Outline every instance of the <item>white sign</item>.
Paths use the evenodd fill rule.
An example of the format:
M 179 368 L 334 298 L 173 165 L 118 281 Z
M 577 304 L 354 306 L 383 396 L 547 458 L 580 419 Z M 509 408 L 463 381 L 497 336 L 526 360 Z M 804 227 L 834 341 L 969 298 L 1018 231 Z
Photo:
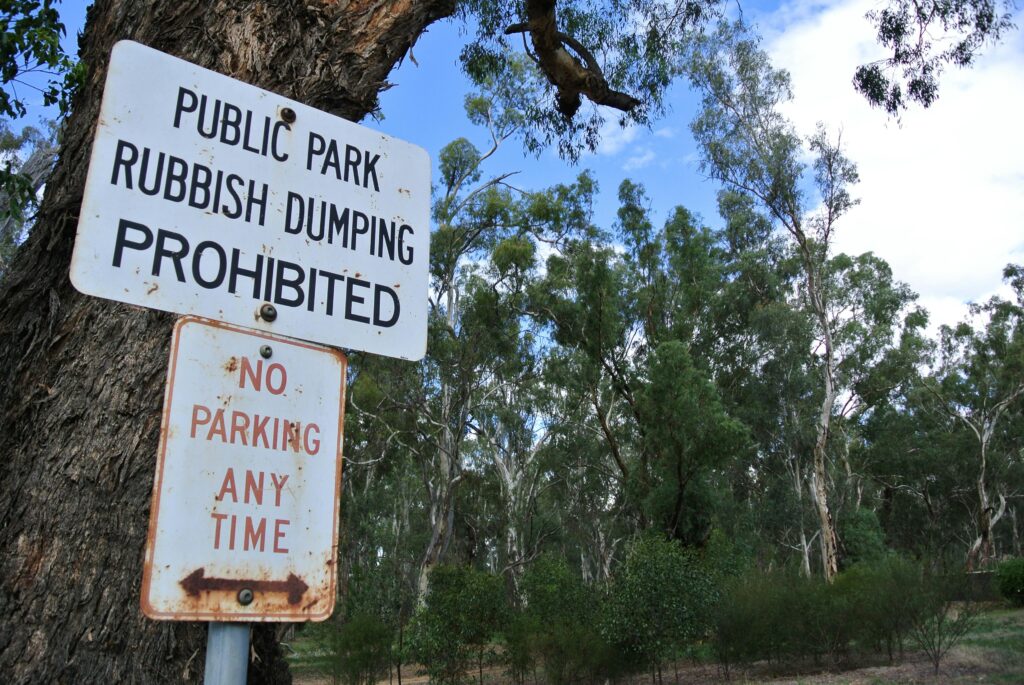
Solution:
M 177 323 L 173 335 L 143 579 L 142 606 L 144 614 L 155 619 L 237 621 L 290 621 L 323 620 L 332 613 L 335 597 L 338 508 L 341 480 L 341 449 L 346 360 L 340 352 L 289 339 L 186 316 Z
M 413 360 L 425 355 L 429 248 L 430 160 L 423 149 L 130 41 L 120 41 L 113 49 L 94 143 L 71 269 L 72 282 L 84 293 L 153 308 L 216 319 L 314 341 Z

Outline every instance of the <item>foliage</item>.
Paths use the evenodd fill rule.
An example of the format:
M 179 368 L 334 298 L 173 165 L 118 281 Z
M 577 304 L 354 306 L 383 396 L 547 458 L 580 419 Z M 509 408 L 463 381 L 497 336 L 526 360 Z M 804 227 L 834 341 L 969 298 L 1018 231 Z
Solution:
M 3 86 L 0 90 L 0 117 L 14 119 L 25 116 L 27 112 L 24 98 L 18 94 L 18 88 L 41 91 L 44 106 L 58 104 L 62 116 L 68 111 L 70 100 L 75 90 L 84 79 L 84 72 L 61 47 L 60 40 L 66 31 L 52 0 L 12 0 L 4 3 L 0 16 L 0 77 Z M 20 173 L 7 155 L 0 173 L 0 190 L 7 198 L 7 205 L 0 208 L 0 216 L 11 216 L 21 221 L 26 210 L 34 201 L 34 188 L 30 179 Z M 44 74 L 48 77 L 39 85 L 38 74 Z
M 584 584 L 581 578 L 572 572 L 564 560 L 553 556 L 544 556 L 537 560 L 523 576 L 523 587 L 528 625 L 534 628 L 532 643 L 535 656 L 541 661 L 547 682 L 551 685 L 567 685 L 584 679 L 593 680 L 602 675 L 613 675 L 618 665 L 615 651 L 602 635 L 599 626 L 604 609 L 603 598 L 597 588 Z
M 1017 606 L 1024 606 L 1024 558 L 1006 559 L 1000 563 L 996 570 L 996 582 L 1002 596 Z
M 678 652 L 683 645 L 703 638 L 709 630 L 710 611 L 717 594 L 710 576 L 693 552 L 684 550 L 678 542 L 650 534 L 635 541 L 612 580 L 607 605 L 604 630 L 608 640 L 638 664 L 655 666 Z
M 890 57 L 858 67 L 853 80 L 855 86 L 872 105 L 882 107 L 891 115 L 897 115 L 913 102 L 928 107 L 938 98 L 938 81 L 946 65 L 969 67 L 985 45 L 998 42 L 1005 32 L 1013 28 L 1011 16 L 1016 4 L 1010 0 L 893 0 L 880 10 L 872 10 L 867 16 L 877 28 L 878 42 L 891 53 Z
M 778 664 L 798 663 L 810 657 L 817 661 L 823 656 L 834 662 L 853 650 L 872 651 L 880 647 L 886 649 L 891 661 L 895 649 L 902 651 L 905 639 L 923 622 L 919 619 L 933 606 L 925 589 L 941 579 L 924 577 L 917 565 L 894 556 L 887 556 L 872 564 L 861 563 L 839 574 L 833 584 L 784 572 L 765 573 L 756 571 L 737 578 L 725 587 L 722 600 L 715 609 L 713 646 L 718 657 L 725 665 L 765 660 Z
M 965 584 L 962 576 L 935 576 L 924 577 L 921 599 L 921 610 L 915 613 L 911 624 L 910 633 L 917 644 L 927 655 L 933 666 L 935 675 L 938 675 L 941 661 L 951 648 L 957 645 L 974 624 L 978 613 L 977 605 L 970 602 L 961 602 L 956 599 Z
M 845 547 L 845 561 L 849 566 L 860 562 L 877 563 L 885 557 L 887 552 L 883 532 L 877 516 L 874 511 L 863 507 L 848 513 L 844 518 L 840 526 L 841 534 Z
M 426 601 L 413 618 L 410 628 L 409 642 L 413 657 L 426 667 L 432 683 L 448 685 L 458 683 L 474 656 L 481 658 L 482 651 L 502 626 L 504 615 L 504 590 L 500 578 L 466 566 L 440 565 L 433 570 L 429 579 L 429 591 Z
M 374 616 L 367 614 L 357 614 L 343 623 L 327 622 L 314 627 L 315 641 L 319 648 L 326 656 L 322 669 L 332 678 L 332 682 L 347 685 L 374 685 L 387 670 L 393 634 L 390 628 Z
M 605 115 L 598 106 L 588 104 L 580 111 L 565 106 L 566 88 L 556 88 L 554 74 L 541 74 L 539 67 L 548 64 L 548 53 L 557 62 L 573 62 L 586 77 L 580 81 L 599 80 L 606 84 L 592 95 L 600 95 L 604 90 L 620 91 L 638 103 L 618 113 L 621 125 L 646 125 L 664 112 L 664 93 L 677 74 L 672 60 L 691 33 L 702 28 L 719 10 L 718 0 L 698 0 L 681 4 L 641 0 L 624 4 L 616 1 L 595 3 L 570 0 L 554 3 L 523 3 L 510 0 L 472 0 L 458 5 L 465 16 L 473 19 L 476 29 L 474 38 L 462 51 L 463 68 L 472 81 L 481 86 L 493 81 L 499 83 L 498 97 L 522 113 L 526 125 L 520 130 L 526 149 L 536 155 L 554 144 L 566 159 L 576 160 L 584 149 L 595 150 Z M 536 28 L 552 23 L 557 44 L 550 47 L 524 29 L 528 23 Z M 515 52 L 520 46 L 529 59 Z

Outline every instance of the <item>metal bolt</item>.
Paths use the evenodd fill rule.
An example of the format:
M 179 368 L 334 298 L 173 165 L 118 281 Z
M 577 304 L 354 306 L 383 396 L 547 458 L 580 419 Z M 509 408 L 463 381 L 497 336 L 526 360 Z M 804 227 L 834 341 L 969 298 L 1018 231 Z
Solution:
M 296 114 L 294 110 L 290 108 L 286 107 L 281 110 L 280 114 L 281 118 L 285 123 L 290 124 L 294 123 L 296 119 Z
M 277 311 L 274 305 L 268 303 L 262 305 L 259 311 L 260 318 L 268 322 L 273 322 L 277 317 Z
M 244 606 L 251 604 L 254 598 L 254 594 L 252 590 L 248 588 L 242 588 L 238 593 L 237 598 L 239 603 Z
M 271 346 L 267 345 L 262 345 L 259 350 L 260 355 L 265 359 L 271 358 L 273 351 Z

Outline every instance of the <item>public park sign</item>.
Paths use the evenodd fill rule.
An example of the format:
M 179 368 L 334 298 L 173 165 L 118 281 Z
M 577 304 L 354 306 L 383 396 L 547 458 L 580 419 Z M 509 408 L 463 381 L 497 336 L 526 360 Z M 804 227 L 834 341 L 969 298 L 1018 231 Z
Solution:
M 71 268 L 72 282 L 83 293 L 162 310 L 195 315 L 336 346 L 413 360 L 425 355 L 428 281 L 430 161 L 423 149 L 130 41 L 120 41 L 113 49 L 96 131 Z
M 341 477 L 341 449 L 346 360 L 343 354 L 317 345 L 186 316 L 174 327 L 142 587 L 142 609 L 148 617 L 158 619 L 226 621 L 300 621 L 325 619 L 332 613 L 336 592 L 336 557 Z

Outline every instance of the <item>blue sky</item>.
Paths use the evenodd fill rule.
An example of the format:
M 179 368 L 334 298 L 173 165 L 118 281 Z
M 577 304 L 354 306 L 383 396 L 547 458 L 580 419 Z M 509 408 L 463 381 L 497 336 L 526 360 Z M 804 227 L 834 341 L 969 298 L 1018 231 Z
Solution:
M 758 25 L 774 63 L 791 71 L 796 99 L 785 110 L 800 132 L 809 135 L 819 121 L 843 137 L 849 155 L 860 166 L 861 182 L 854 192 L 862 201 L 838 226 L 837 247 L 850 253 L 873 251 L 889 261 L 897 278 L 909 283 L 933 315 L 933 323 L 953 323 L 964 315 L 967 301 L 980 301 L 1000 291 L 1001 268 L 1010 261 L 1024 262 L 1024 139 L 1019 122 L 1024 106 L 1024 33 L 1014 30 L 1001 45 L 989 49 L 971 70 L 946 72 L 938 102 L 927 110 L 911 110 L 897 123 L 867 105 L 849 83 L 856 66 L 881 55 L 864 14 L 879 4 L 877 0 L 793 0 L 788 2 L 743 4 L 744 16 Z M 601 190 L 596 209 L 596 223 L 608 227 L 615 218 L 617 185 L 626 177 L 645 184 L 657 224 L 663 221 L 672 207 L 682 204 L 716 225 L 715 195 L 718 188 L 700 174 L 689 126 L 698 104 L 683 84 L 675 85 L 669 95 L 670 113 L 650 128 L 622 129 L 609 124 L 599 150 L 572 167 L 549 151 L 536 158 L 524 156 L 516 141 L 508 141 L 486 170 L 492 174 L 519 171 L 511 182 L 530 190 L 572 180 L 583 168 L 594 172 Z M 482 147 L 488 142 L 485 132 L 469 125 L 461 105 L 469 86 L 458 67 L 458 53 L 465 40 L 454 22 L 433 25 L 414 48 L 415 63 L 408 58 L 388 79 L 396 86 L 382 95 L 383 121 L 363 123 L 424 147 L 435 162 L 441 147 L 463 135 Z M 88 2 L 70 0 L 59 5 L 73 52 Z M 1016 23 L 1024 26 L 1024 12 L 1017 13 Z

